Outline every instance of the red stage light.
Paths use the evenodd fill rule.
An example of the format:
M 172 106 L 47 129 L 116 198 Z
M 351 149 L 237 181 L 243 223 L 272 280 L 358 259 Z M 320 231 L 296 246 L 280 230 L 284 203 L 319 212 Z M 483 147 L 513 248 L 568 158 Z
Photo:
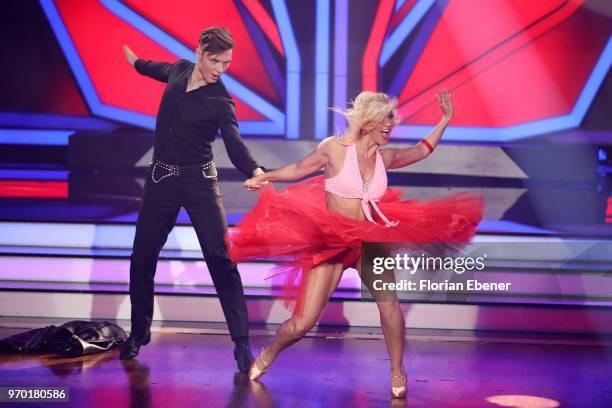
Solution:
M 68 198 L 68 183 L 64 181 L 33 181 L 11 180 L 0 180 L 0 197 L 5 198 Z

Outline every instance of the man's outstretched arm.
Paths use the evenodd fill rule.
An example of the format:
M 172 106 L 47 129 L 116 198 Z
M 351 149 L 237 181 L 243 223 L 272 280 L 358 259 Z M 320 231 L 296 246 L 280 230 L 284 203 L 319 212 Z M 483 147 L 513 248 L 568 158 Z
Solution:
M 131 49 L 128 45 L 123 45 L 123 51 L 128 63 L 134 67 L 141 75 L 145 75 L 162 82 L 167 82 L 172 64 L 164 62 L 157 62 L 140 59 Z

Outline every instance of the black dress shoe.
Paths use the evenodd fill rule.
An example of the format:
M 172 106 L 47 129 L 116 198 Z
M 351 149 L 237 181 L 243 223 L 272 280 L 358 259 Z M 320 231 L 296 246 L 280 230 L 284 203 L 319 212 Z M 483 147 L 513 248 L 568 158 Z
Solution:
M 244 373 L 248 372 L 251 365 L 254 359 L 250 349 L 248 343 L 240 343 L 236 345 L 234 352 L 234 356 L 239 370 Z
M 149 343 L 150 341 L 150 333 L 147 336 L 143 338 L 131 335 L 121 346 L 120 357 L 121 360 L 132 359 L 138 355 L 140 347 Z

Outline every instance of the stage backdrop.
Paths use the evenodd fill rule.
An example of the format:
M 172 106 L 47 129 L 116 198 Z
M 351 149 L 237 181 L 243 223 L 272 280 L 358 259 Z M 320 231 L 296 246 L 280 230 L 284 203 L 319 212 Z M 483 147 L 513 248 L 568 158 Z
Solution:
M 0 125 L 4 128 L 75 131 L 130 126 L 152 129 L 163 84 L 137 74 L 125 61 L 120 46 L 128 43 L 140 57 L 173 62 L 181 58 L 192 60 L 200 31 L 210 25 L 224 25 L 230 29 L 236 41 L 234 60 L 224 82 L 236 101 L 241 130 L 246 136 L 297 139 L 320 139 L 343 128 L 343 119 L 329 111 L 330 106 L 342 107 L 362 90 L 380 90 L 398 97 L 402 123 L 394 138 L 418 138 L 441 117 L 433 95 L 442 87 L 451 89 L 457 108 L 452 127 L 445 133 L 445 140 L 505 142 L 577 127 L 587 119 L 596 127 L 612 128 L 605 116 L 605 106 L 610 97 L 608 72 L 612 59 L 612 3 L 599 0 L 396 0 L 318 0 L 314 1 L 246 0 L 207 1 L 195 0 L 42 0 L 38 1 L 9 1 L 3 4 L 3 28 L 11 34 L 3 40 L 3 91 L 0 102 Z M 40 132 L 21 132 L 21 142 L 42 137 Z M 65 134 L 47 133 L 50 139 L 65 140 Z

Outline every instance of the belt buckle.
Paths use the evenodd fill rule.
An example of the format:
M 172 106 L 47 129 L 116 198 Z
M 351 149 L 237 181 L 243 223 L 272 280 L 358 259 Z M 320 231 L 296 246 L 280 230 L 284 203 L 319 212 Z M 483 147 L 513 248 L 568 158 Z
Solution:
M 156 159 L 153 163 L 153 168 L 151 172 L 151 177 L 153 182 L 157 184 L 167 177 L 180 175 L 180 166 L 172 164 L 167 164 Z M 169 173 L 164 175 L 160 179 L 155 179 L 155 171 L 158 166 L 167 171 Z
M 203 177 L 207 179 L 213 179 L 217 178 L 217 172 L 216 167 L 214 161 L 211 161 L 206 163 L 201 166 L 201 172 Z M 208 173 L 207 175 L 207 170 L 210 170 L 210 176 Z

